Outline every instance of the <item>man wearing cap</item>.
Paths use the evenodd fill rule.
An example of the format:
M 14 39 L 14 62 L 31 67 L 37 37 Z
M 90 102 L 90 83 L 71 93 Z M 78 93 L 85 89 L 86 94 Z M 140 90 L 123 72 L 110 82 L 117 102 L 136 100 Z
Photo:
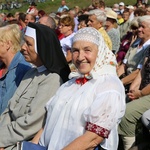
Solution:
M 122 14 L 123 14 L 125 6 L 126 5 L 122 2 L 120 2 L 119 5 L 119 9 L 121 13 Z
M 116 53 L 119 49 L 120 45 L 120 35 L 119 31 L 117 27 L 118 27 L 117 22 L 117 13 L 110 9 L 109 9 L 107 10 L 106 11 L 106 15 L 107 19 L 106 20 L 105 29 L 109 36 L 112 42 L 112 50 L 115 55 Z
M 127 8 L 129 9 L 130 17 L 129 15 L 129 19 L 131 22 L 134 18 L 134 7 L 131 5 L 127 6 Z
M 35 16 L 37 15 L 38 11 L 36 7 L 37 6 L 35 2 L 32 2 L 29 7 L 26 13 L 29 14 L 31 14 Z

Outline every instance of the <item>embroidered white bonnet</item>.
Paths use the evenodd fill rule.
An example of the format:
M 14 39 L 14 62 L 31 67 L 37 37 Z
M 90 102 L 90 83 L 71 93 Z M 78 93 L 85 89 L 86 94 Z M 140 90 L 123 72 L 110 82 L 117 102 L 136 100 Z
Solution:
M 73 43 L 77 41 L 82 41 L 80 40 L 84 41 L 82 40 L 86 41 L 91 42 L 97 45 L 99 45 L 99 39 L 100 41 L 99 36 L 99 35 L 97 30 L 91 27 L 86 27 L 88 28 L 83 28 L 78 31 L 74 36 L 73 41 Z

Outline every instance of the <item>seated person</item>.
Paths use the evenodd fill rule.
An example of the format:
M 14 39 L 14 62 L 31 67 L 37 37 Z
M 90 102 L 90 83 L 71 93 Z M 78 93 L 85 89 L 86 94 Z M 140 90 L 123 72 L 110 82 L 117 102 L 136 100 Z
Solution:
M 78 15 L 78 20 L 79 24 L 78 25 L 78 29 L 80 29 L 84 27 L 87 27 L 88 26 L 87 22 L 88 24 L 88 15 L 87 14 L 83 14 L 79 16 Z
M 150 130 L 150 109 L 145 112 L 144 113 L 142 116 L 142 121 L 144 125 L 145 125 L 148 130 Z
M 118 29 L 117 18 L 117 12 L 116 14 L 113 10 L 109 9 L 107 10 L 106 11 L 106 17 L 107 17 L 105 25 L 105 29 L 110 38 L 112 42 L 112 51 L 115 55 L 116 53 L 119 49 L 120 43 L 120 37 L 119 33 L 120 34 Z
M 62 46 L 62 50 L 64 54 L 64 56 L 65 56 L 68 63 L 71 63 L 72 60 L 71 55 L 71 51 L 72 39 L 74 35 L 75 34 L 73 30 L 74 30 L 75 22 L 74 24 L 74 19 L 72 17 L 68 16 L 62 16 L 64 17 L 60 18 L 59 23 L 59 27 L 60 33 L 61 33 L 65 36 L 60 40 L 61 48 Z
M 42 132 L 42 128 L 39 132 L 35 137 L 32 142 L 37 143 L 39 142 L 40 145 L 48 147 L 48 150 L 82 150 L 93 149 L 100 146 L 105 149 L 112 150 L 116 150 L 118 145 L 117 130 L 118 125 L 125 111 L 125 94 L 124 89 L 122 84 L 118 78 L 116 71 L 116 66 L 117 64 L 115 55 L 110 51 L 106 45 L 102 36 L 99 31 L 91 27 L 86 27 L 81 29 L 77 32 L 73 38 L 72 52 L 72 56 L 73 62 L 78 70 L 77 72 L 73 72 L 69 75 L 70 81 L 67 82 L 60 87 L 54 97 L 48 102 L 46 106 L 47 110 L 47 115 L 46 122 L 43 133 Z M 40 140 L 39 139 L 41 133 L 42 133 Z
M 150 16 L 146 15 L 148 16 L 145 16 L 139 17 L 138 21 L 139 23 L 138 33 L 138 37 L 141 39 L 140 43 L 135 45 L 134 47 L 130 47 L 130 48 L 127 53 L 124 60 L 123 59 L 123 63 L 119 66 L 118 71 L 118 75 L 121 79 L 124 85 L 126 85 L 131 84 L 136 77 L 140 70 L 141 70 L 144 60 L 145 57 L 148 49 L 149 49 L 150 43 L 150 33 L 149 35 L 150 29 L 149 25 L 150 21 Z
M 129 98 L 134 101 L 132 101 L 127 104 L 126 109 L 125 115 L 122 119 L 121 123 L 119 125 L 119 134 L 120 134 L 123 141 L 124 147 L 125 150 L 127 150 L 133 146 L 136 142 L 136 136 L 138 136 L 138 133 L 136 133 L 136 128 L 139 121 L 141 121 L 140 119 L 145 111 L 149 110 L 150 106 L 150 47 L 146 56 L 145 61 L 145 63 L 142 69 L 139 73 L 135 80 L 133 82 L 130 87 L 130 90 L 128 94 Z
M 0 70 L 0 114 L 4 111 L 8 104 L 9 99 L 11 98 L 19 85 L 22 79 L 25 74 L 31 67 L 31 65 L 27 62 L 25 60 L 23 56 L 20 52 L 21 36 L 21 32 L 18 26 L 19 25 L 13 24 L 12 25 L 8 25 L 0 28 L 0 63 L 1 61 Z
M 117 58 L 116 56 L 118 64 L 121 65 L 124 58 L 126 54 L 130 47 L 134 47 L 136 43 L 137 42 L 141 39 L 137 38 L 138 36 L 138 27 L 139 27 L 138 23 L 137 18 L 136 18 L 132 20 L 130 24 L 130 28 L 131 30 L 127 32 L 127 33 L 122 40 L 120 46 L 119 51 L 117 53 Z
M 25 58 L 25 60 L 33 64 L 35 67 L 29 70 L 25 75 L 23 79 L 12 98 L 11 98 L 7 107 L 0 117 L 0 148 L 2 149 L 11 150 L 15 149 L 17 142 L 25 140 L 31 140 L 34 136 L 41 128 L 44 121 L 45 113 L 46 111 L 44 107 L 47 102 L 55 93 L 61 83 L 67 81 L 70 71 L 64 56 L 61 50 L 60 43 L 56 35 L 53 30 L 46 26 L 41 24 L 29 23 L 26 30 L 24 40 L 25 38 L 25 42 L 22 47 L 21 51 Z

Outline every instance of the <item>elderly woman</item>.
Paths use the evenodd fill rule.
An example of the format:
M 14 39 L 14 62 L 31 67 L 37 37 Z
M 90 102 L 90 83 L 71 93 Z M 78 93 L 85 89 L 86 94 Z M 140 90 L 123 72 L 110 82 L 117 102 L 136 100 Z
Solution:
M 139 25 L 138 21 L 138 17 L 136 17 L 131 21 L 130 26 L 130 31 L 127 32 L 127 33 L 121 41 L 120 47 L 118 52 L 117 53 L 117 61 L 119 65 L 121 65 L 124 58 L 126 54 L 130 47 L 134 47 L 139 41 L 140 43 L 140 39 L 138 37 L 138 29 Z
M 86 27 L 79 30 L 75 35 L 73 39 L 72 52 L 73 63 L 74 63 L 78 70 L 77 72 L 72 72 L 70 75 L 70 80 L 61 86 L 54 97 L 47 103 L 47 118 L 44 130 L 39 142 L 40 145 L 48 147 L 48 150 L 77 150 L 94 149 L 97 145 L 101 144 L 104 149 L 113 150 L 117 150 L 117 126 L 121 119 L 124 114 L 125 108 L 125 96 L 124 89 L 122 84 L 118 78 L 116 72 L 116 60 L 114 55 L 107 47 L 100 33 L 95 29 L 91 27 Z
M 7 150 L 14 149 L 17 142 L 24 140 L 31 140 L 33 137 L 42 127 L 44 120 L 45 113 L 46 111 L 44 107 L 48 100 L 53 96 L 63 80 L 64 82 L 67 81 L 67 78 L 70 71 L 64 56 L 61 50 L 60 44 L 58 39 L 56 35 L 53 30 L 46 26 L 39 24 L 29 23 L 26 30 L 25 37 L 25 42 L 22 47 L 21 51 L 25 58 L 25 60 L 33 64 L 35 67 L 31 69 L 27 72 L 15 93 L 13 97 L 10 99 L 8 107 L 0 117 L 0 145 L 1 149 L 3 148 Z
M 11 98 L 19 85 L 23 77 L 27 71 L 31 68 L 29 63 L 27 63 L 22 55 L 19 51 L 21 47 L 20 48 L 21 40 L 21 33 L 19 28 L 18 25 L 12 24 L 14 25 L 9 25 L 0 28 L 0 60 L 1 64 L 0 69 L 0 114 L 4 111 L 8 104 L 9 99 Z

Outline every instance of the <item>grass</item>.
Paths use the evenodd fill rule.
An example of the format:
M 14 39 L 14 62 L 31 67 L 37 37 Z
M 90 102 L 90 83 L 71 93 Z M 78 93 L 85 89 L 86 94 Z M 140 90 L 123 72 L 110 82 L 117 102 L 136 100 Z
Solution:
M 40 3 L 36 2 L 37 4 L 37 6 L 38 10 L 43 9 L 46 13 L 55 12 L 56 12 L 61 3 L 61 0 L 53 0 L 55 1 L 50 0 L 46 0 L 46 2 L 44 3 Z M 77 5 L 78 6 L 81 8 L 85 8 L 90 5 L 92 0 L 66 0 L 67 4 L 68 7 L 71 8 L 72 8 Z M 0 11 L 2 12 L 6 12 L 6 13 L 10 12 L 14 14 L 14 13 L 18 11 L 19 12 L 26 12 L 27 9 L 29 5 L 30 4 L 26 2 L 22 2 L 23 6 L 21 8 L 17 9 L 13 9 L 8 11 L 6 10 Z M 119 3 L 121 0 L 105 0 L 106 6 L 111 6 L 115 3 Z M 126 5 L 132 5 L 136 3 L 136 0 L 122 0 Z M 18 0 L 19 2 L 23 0 Z M 10 1 L 12 0 L 8 0 L 6 1 Z M 2 0 L 0 1 L 1 2 Z

